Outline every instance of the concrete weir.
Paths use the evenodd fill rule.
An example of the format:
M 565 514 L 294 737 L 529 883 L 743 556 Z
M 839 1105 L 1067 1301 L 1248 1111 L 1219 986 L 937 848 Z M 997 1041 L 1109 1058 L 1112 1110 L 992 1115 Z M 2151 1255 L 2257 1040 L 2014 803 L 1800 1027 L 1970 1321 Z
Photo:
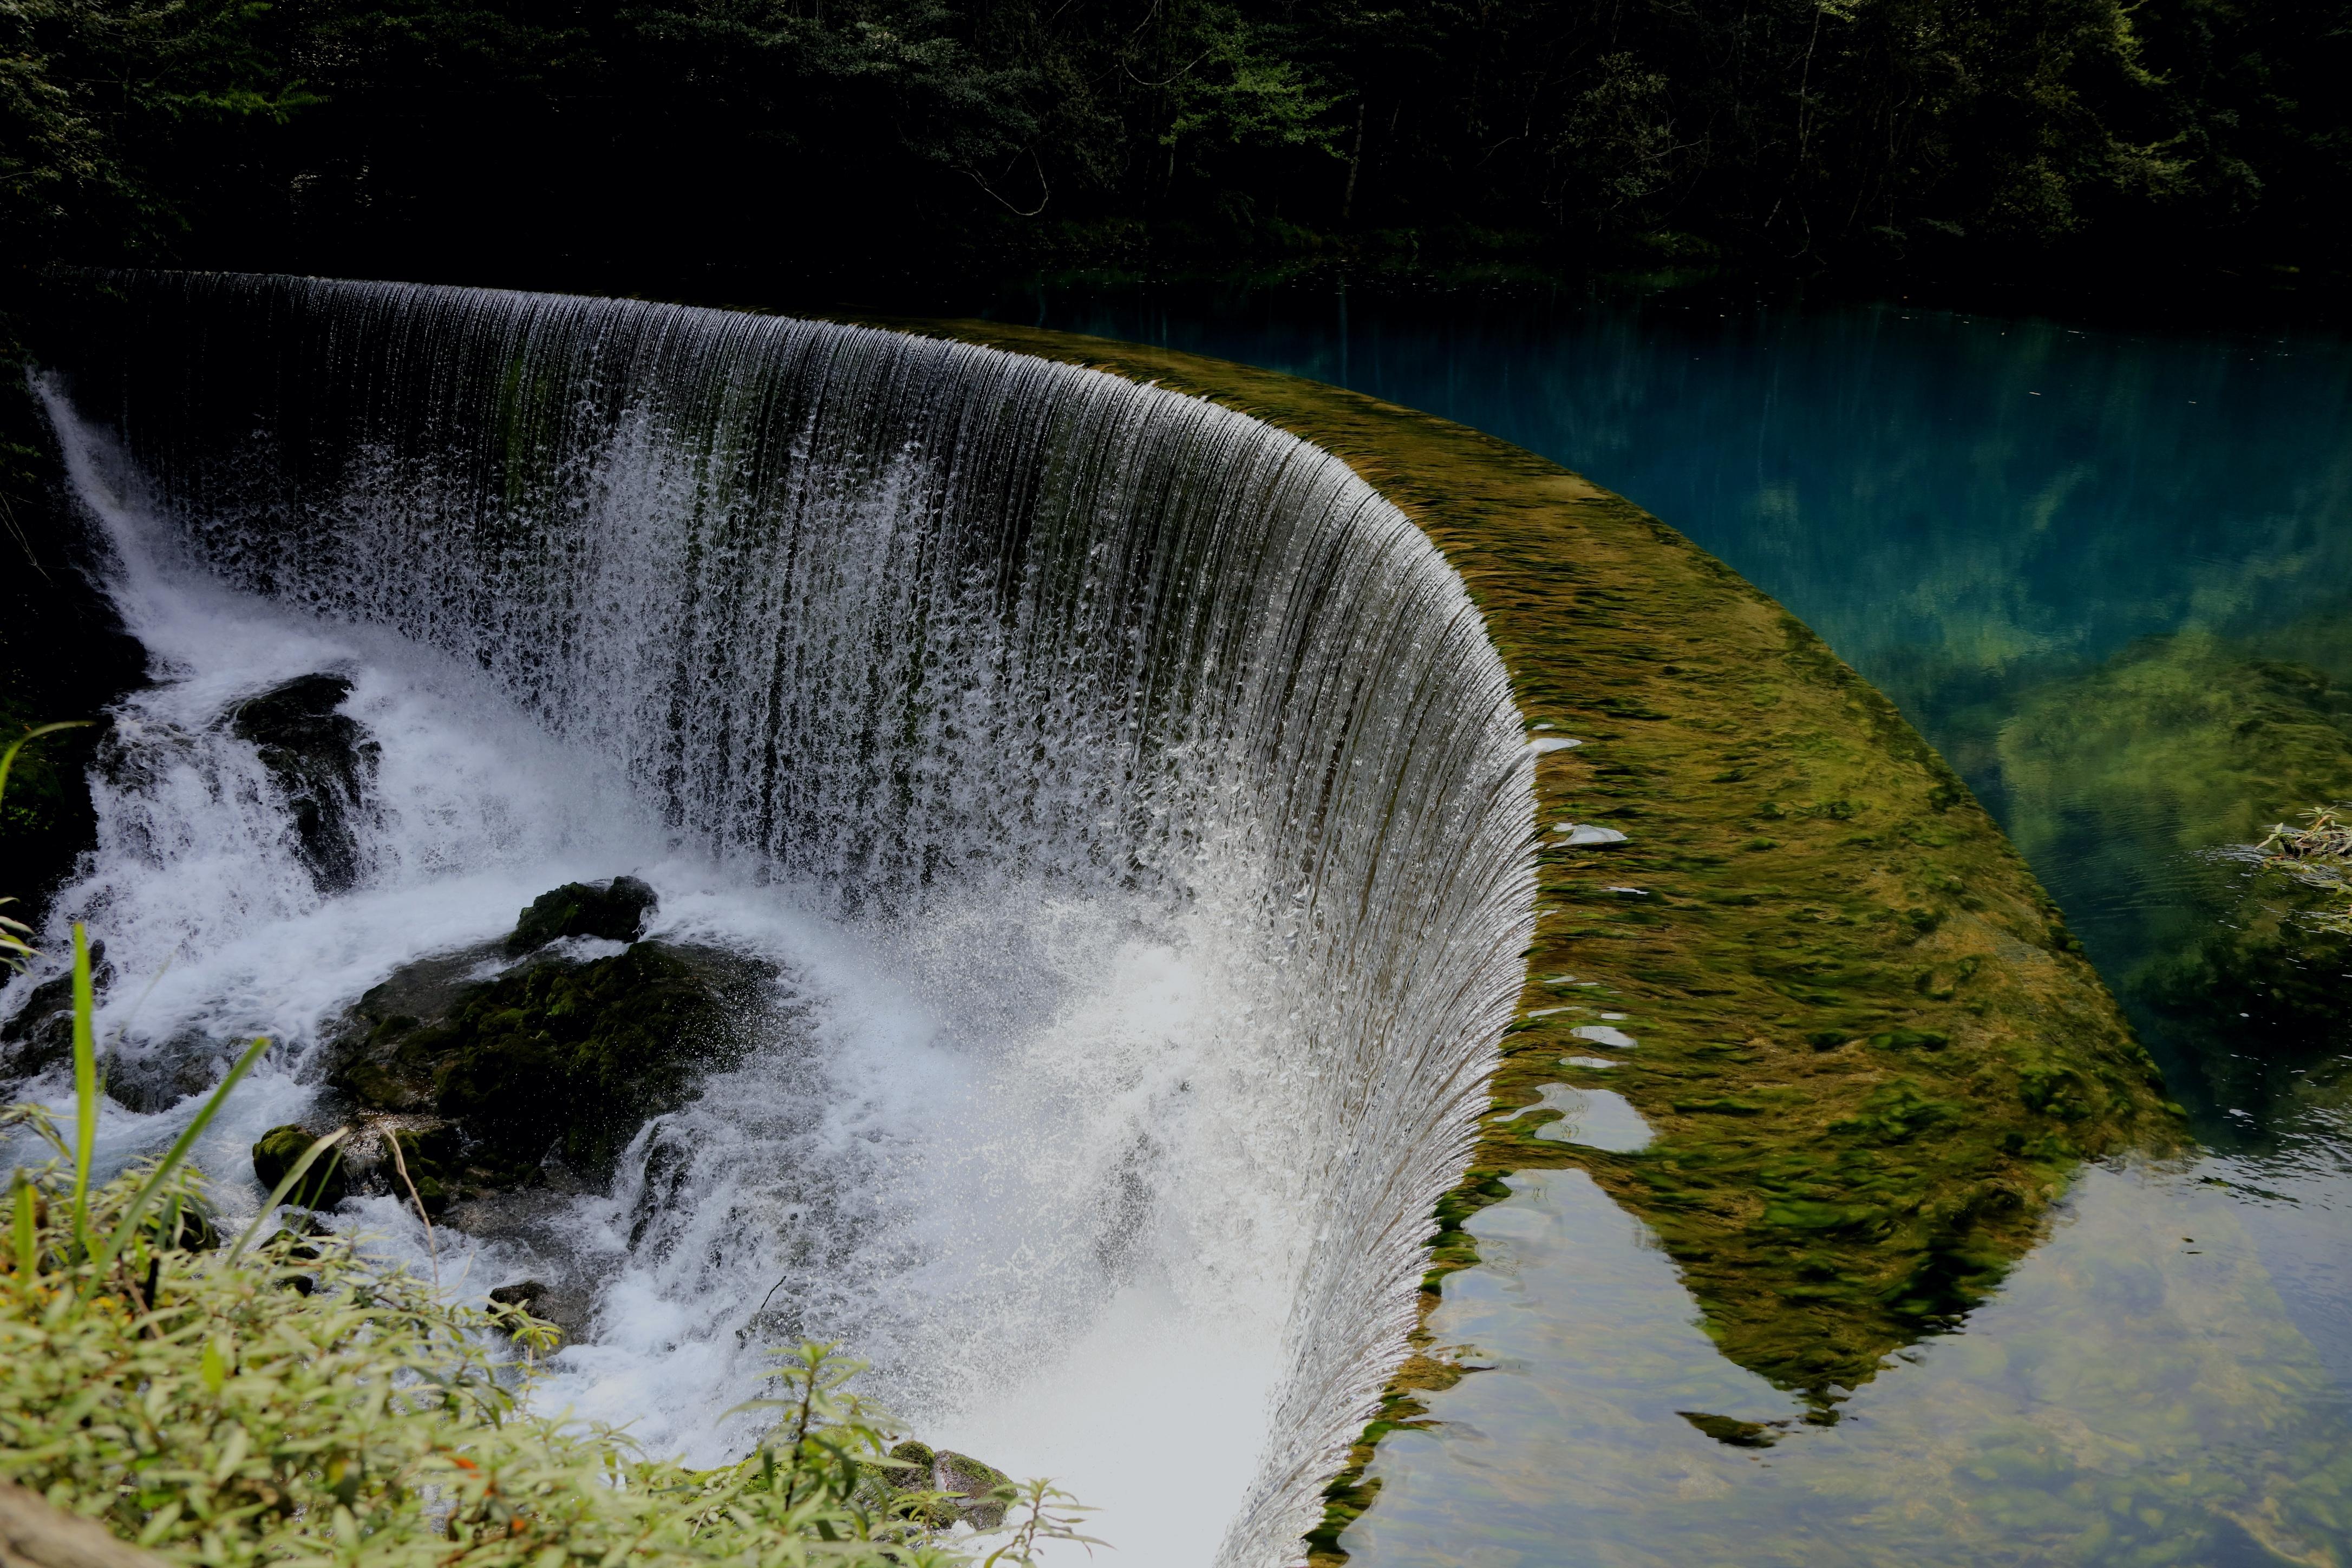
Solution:
M 875 1392 L 929 1434 L 1111 1504 L 1095 1524 L 1136 1563 L 1268 1568 L 1336 1552 L 1377 1440 L 1454 1376 L 1419 1325 L 1475 1248 L 1462 1224 L 1519 1169 L 1578 1165 L 1658 1234 L 1728 1357 L 1806 1396 L 1821 1422 L 1886 1352 L 1964 1315 L 2032 1243 L 2082 1160 L 2173 1136 L 2153 1071 L 2045 894 L 1964 785 L 1889 704 L 1779 606 L 1658 521 L 1552 464 L 1457 425 L 1296 378 L 1142 347 L 975 321 L 817 321 L 634 301 L 303 279 L 130 274 L 74 283 L 55 314 L 40 394 L 155 681 L 123 701 L 95 786 L 99 850 L 58 906 L 104 931 L 120 973 L 172 973 L 142 1011 L 108 1001 L 126 1076 L 194 1093 L 220 1039 L 268 1032 L 285 1058 L 248 1091 L 262 1126 L 296 1121 L 319 1094 L 325 1023 L 400 966 L 473 949 L 546 887 L 628 873 L 660 898 L 664 934 L 751 957 L 775 983 L 743 1047 L 648 1117 L 603 1180 L 546 1197 L 542 1266 L 581 1295 L 584 1334 L 550 1370 L 558 1397 L 711 1462 L 742 1451 L 725 1415 L 758 1386 L 763 1342 L 843 1339 L 872 1363 Z M 236 713 L 258 694 L 325 676 L 335 718 L 375 750 L 340 818 L 335 877 L 316 875 Z
M 1435 1306 L 1446 1274 L 1476 1260 L 1461 1222 L 1508 1191 L 1499 1178 L 1514 1170 L 1580 1166 L 1657 1233 L 1727 1357 L 1811 1398 L 1822 1420 L 1893 1351 L 1964 1314 L 2042 1234 L 2052 1205 L 2083 1159 L 2179 1142 L 2177 1109 L 2054 904 L 1965 784 L 1890 703 L 1769 597 L 1642 509 L 1522 448 L 1434 416 L 1299 378 L 1171 351 L 987 321 L 877 321 L 1109 371 L 1216 400 L 1335 453 L 1423 529 L 1463 578 L 1504 661 L 1536 747 L 1540 874 L 1537 934 L 1476 1149 L 1461 1184 L 1438 1204 L 1422 1304 Z M 1391 1381 L 1310 1540 L 1321 1560 L 1372 1496 L 1358 1480 L 1381 1433 L 1420 1414 L 1416 1394 L 1460 1377 L 1423 1340 Z M 1614 1090 L 1648 1121 L 1655 1140 L 1630 1153 L 1545 1138 L 1547 1085 Z

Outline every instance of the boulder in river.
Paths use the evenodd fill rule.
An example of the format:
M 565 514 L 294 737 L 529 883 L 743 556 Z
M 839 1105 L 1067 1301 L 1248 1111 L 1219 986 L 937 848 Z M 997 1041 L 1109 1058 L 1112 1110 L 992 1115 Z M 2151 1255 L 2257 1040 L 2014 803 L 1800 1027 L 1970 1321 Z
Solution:
M 653 889 L 639 879 L 622 875 L 604 883 L 571 883 L 540 896 L 522 913 L 504 946 L 509 954 L 522 954 L 564 938 L 587 937 L 627 943 L 637 941 L 658 901 Z
M 290 1124 L 269 1129 L 251 1148 L 255 1176 L 266 1188 L 273 1191 L 320 1134 L 301 1126 Z M 340 1149 L 327 1151 L 305 1173 L 300 1183 L 289 1195 L 289 1201 L 306 1207 L 327 1208 L 336 1205 L 348 1194 L 350 1184 Z
M 890 1466 L 874 1468 L 867 1482 L 860 1487 L 860 1500 L 879 1513 L 915 1520 L 934 1529 L 946 1529 L 961 1521 L 982 1531 L 1002 1526 L 1007 1510 L 1005 1490 L 1014 1485 L 1005 1473 L 972 1457 L 949 1450 L 936 1450 L 919 1440 L 908 1439 L 889 1449 Z
M 494 973 L 500 954 L 532 936 L 640 929 L 653 896 L 643 883 L 602 889 L 579 884 L 556 891 L 556 919 L 531 921 L 551 900 L 538 900 L 508 942 L 412 963 L 364 994 L 329 1037 L 329 1085 L 348 1096 L 362 1118 L 391 1118 L 435 1143 L 418 1151 L 438 1184 L 478 1191 L 542 1183 L 550 1158 L 576 1177 L 602 1178 L 646 1119 L 685 1104 L 702 1075 L 739 1058 L 748 1021 L 764 1010 L 777 970 L 766 962 L 704 945 L 639 940 L 620 953 L 585 960 L 547 952 Z M 585 930 L 563 910 L 589 909 Z M 579 897 L 573 889 L 605 895 L 599 904 Z
M 548 1288 L 537 1279 L 525 1280 L 494 1289 L 488 1292 L 488 1299 L 494 1304 L 529 1312 L 532 1310 L 548 1293 Z
M 302 676 L 240 703 L 230 715 L 232 732 L 254 745 L 276 782 L 293 817 L 299 855 L 321 891 L 343 890 L 355 884 L 360 868 L 356 829 L 366 789 L 376 770 L 381 749 L 360 722 L 339 710 L 352 689 L 348 677 L 323 673 Z

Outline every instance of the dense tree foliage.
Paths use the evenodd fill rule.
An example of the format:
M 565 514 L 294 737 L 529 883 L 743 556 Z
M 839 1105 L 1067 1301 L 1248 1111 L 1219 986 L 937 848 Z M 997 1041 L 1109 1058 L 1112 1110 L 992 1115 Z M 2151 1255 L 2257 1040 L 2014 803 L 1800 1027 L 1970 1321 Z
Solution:
M 1011 255 L 1093 260 L 1310 251 L 1615 264 L 1715 258 L 1795 269 L 2338 268 L 2352 179 L 2351 0 L 0 0 L 0 242 L 16 260 L 133 258 L 660 287 L 890 268 L 946 273 Z

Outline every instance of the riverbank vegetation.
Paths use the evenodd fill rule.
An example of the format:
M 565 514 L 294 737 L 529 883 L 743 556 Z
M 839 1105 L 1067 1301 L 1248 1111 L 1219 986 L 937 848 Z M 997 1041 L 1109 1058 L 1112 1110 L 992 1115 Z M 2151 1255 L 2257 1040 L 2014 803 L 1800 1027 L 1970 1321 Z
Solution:
M 2351 231 L 2336 194 L 2352 183 L 2352 100 L 2336 89 L 2352 52 L 2346 1 L 2147 0 L 1773 0 L 1739 6 L 1329 0 L 11 0 L 0 8 L 0 253 L 15 263 L 157 263 L 780 298 L 802 289 L 901 295 L 1024 266 L 1150 268 L 1319 258 L 1417 272 L 1729 269 L 1907 285 L 1965 278 L 2158 292 L 2200 277 L 2236 295 L 2340 285 Z
M 37 1106 L 0 1111 L 0 1137 L 47 1142 L 55 1159 L 12 1173 L 0 1287 L 0 1476 L 173 1562 L 212 1568 L 285 1562 L 358 1568 L 563 1568 L 563 1564 L 842 1564 L 919 1568 L 1028 1563 L 1040 1540 L 1077 1538 L 1066 1500 L 1044 1482 L 973 1491 L 945 1481 L 929 1449 L 893 1439 L 888 1418 L 848 1389 L 858 1366 L 815 1344 L 778 1352 L 771 1394 L 742 1408 L 770 1428 L 745 1461 L 706 1472 L 642 1455 L 623 1433 L 532 1415 L 524 1403 L 537 1352 L 553 1345 L 554 1331 L 517 1305 L 473 1309 L 294 1210 L 290 1227 L 274 1216 L 333 1141 L 321 1139 L 290 1164 L 257 1216 L 231 1242 L 187 1153 L 215 1112 L 267 1046 L 257 1040 L 168 1153 L 100 1184 L 90 1170 L 100 1091 L 87 953 L 78 927 L 73 1026 L 78 1121 L 69 1144 Z M 988 1541 L 952 1531 L 968 1519 L 997 1530 Z

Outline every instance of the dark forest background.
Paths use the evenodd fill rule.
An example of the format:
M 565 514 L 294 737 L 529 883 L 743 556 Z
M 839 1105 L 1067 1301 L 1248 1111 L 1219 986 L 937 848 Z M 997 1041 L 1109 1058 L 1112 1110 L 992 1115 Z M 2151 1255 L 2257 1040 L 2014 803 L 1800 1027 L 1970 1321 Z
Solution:
M 1321 258 L 1370 268 L 1748 273 L 1886 282 L 2035 283 L 2100 292 L 2333 296 L 2346 281 L 2352 171 L 2352 0 L 0 0 L 0 251 L 18 269 L 64 262 L 221 266 L 747 298 L 816 289 L 878 303 L 1034 267 L 1234 267 Z

